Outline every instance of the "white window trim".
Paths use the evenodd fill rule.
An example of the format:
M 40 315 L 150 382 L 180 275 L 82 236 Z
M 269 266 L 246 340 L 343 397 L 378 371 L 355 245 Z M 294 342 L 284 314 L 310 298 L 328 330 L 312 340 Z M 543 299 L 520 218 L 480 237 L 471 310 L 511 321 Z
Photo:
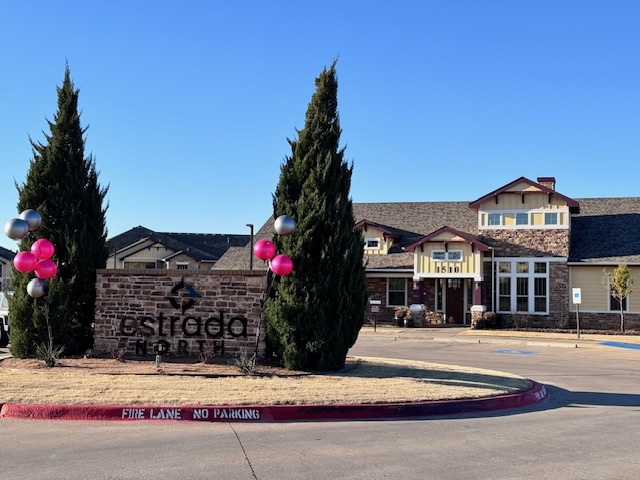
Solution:
M 559 212 L 544 212 L 544 225 L 547 226 L 557 226 L 559 225 L 558 220 L 559 222 L 558 213 Z M 547 223 L 547 215 L 553 215 L 551 214 L 555 214 L 556 220 L 556 222 L 554 223 Z
M 531 210 L 521 209 L 493 210 L 480 210 L 478 213 L 478 227 L 480 230 L 505 229 L 525 229 L 529 230 L 534 229 L 569 229 L 570 216 L 568 207 L 553 209 L 544 208 L 540 209 L 529 209 Z M 539 213 L 554 213 L 558 214 L 558 222 L 563 213 L 568 222 L 565 225 L 561 224 L 551 224 L 533 225 L 531 222 L 532 215 Z M 514 220 L 517 213 L 524 213 L 528 214 L 528 224 L 518 225 L 519 224 L 509 225 L 504 225 L 504 216 L 508 214 L 514 216 Z M 488 225 L 488 215 L 495 214 L 500 215 L 500 225 Z M 482 218 L 484 215 L 487 219 L 487 225 L 482 225 Z
M 448 251 L 442 250 L 431 250 L 431 260 L 441 262 L 459 262 L 457 263 L 463 262 L 464 258 L 464 254 L 463 250 L 459 250 L 449 250 Z M 434 258 L 434 253 L 445 253 L 445 259 L 438 259 Z M 461 257 L 457 259 L 455 258 L 450 258 L 450 253 L 454 252 L 459 253 Z
M 515 227 L 520 228 L 526 227 L 531 225 L 531 216 L 529 211 L 525 211 L 527 212 L 515 212 L 515 223 L 516 221 Z M 517 219 L 518 215 L 526 215 L 527 219 L 526 223 L 520 224 L 517 223 Z
M 176 268 L 179 268 L 179 266 L 185 266 L 185 269 L 188 269 L 188 266 L 190 262 L 186 262 L 182 261 L 180 262 L 176 262 Z
M 620 308 L 612 309 L 611 306 L 613 300 L 614 300 L 611 294 L 610 281 L 611 283 L 611 276 L 609 276 L 607 283 L 607 291 L 606 289 L 607 295 L 606 304 L 607 310 L 604 312 L 611 313 L 620 313 Z M 627 296 L 624 300 L 626 304 L 625 308 L 622 309 L 624 313 L 630 313 L 630 296 Z
M 407 285 L 408 283 L 406 277 L 404 279 L 404 303 L 402 304 L 391 304 L 390 301 L 390 290 L 389 286 L 390 286 L 389 278 L 395 278 L 393 277 L 388 277 L 386 283 L 386 293 L 387 307 L 403 307 L 407 306 L 408 290 Z M 399 290 L 394 290 L 394 292 L 399 292 Z M 399 277 L 394 277 L 397 278 Z
M 549 259 L 537 257 L 531 258 L 503 258 L 495 257 L 495 270 L 496 274 L 495 287 L 495 303 L 497 312 L 507 314 L 512 313 L 517 314 L 540 315 L 549 315 L 550 293 L 550 266 L 551 262 Z M 528 311 L 516 311 L 517 303 L 517 280 L 515 279 L 525 277 L 529 279 L 527 296 L 528 300 Z M 535 312 L 535 278 L 546 278 L 546 304 L 544 312 Z M 499 279 L 507 277 L 511 278 L 510 287 L 510 311 L 499 310 L 500 301 L 499 284 Z M 516 273 L 516 263 L 525 262 L 529 263 L 529 271 L 526 275 L 521 273 Z M 499 272 L 498 264 L 501 262 L 511 263 L 511 272 L 507 273 Z M 535 273 L 535 263 L 547 263 L 546 273 Z
M 365 238 L 364 240 L 365 250 L 377 250 L 381 249 L 381 243 L 379 238 L 375 237 L 371 237 L 369 238 Z M 376 242 L 378 246 L 369 246 L 369 242 Z

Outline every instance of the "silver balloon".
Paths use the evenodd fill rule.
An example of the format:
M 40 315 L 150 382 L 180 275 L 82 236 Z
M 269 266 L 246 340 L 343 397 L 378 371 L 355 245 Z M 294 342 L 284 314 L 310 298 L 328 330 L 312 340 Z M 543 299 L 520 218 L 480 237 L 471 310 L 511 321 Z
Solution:
M 28 233 L 29 229 L 28 223 L 26 221 L 19 218 L 15 218 L 6 222 L 4 229 L 6 235 L 10 238 L 14 240 L 20 240 L 25 237 Z
M 42 222 L 42 218 L 40 214 L 35 210 L 31 209 L 27 209 L 20 214 L 19 218 L 27 222 L 29 227 L 29 231 L 34 231 L 38 229 Z
M 295 231 L 296 225 L 295 220 L 291 217 L 287 215 L 281 215 L 276 219 L 274 224 L 274 228 L 277 234 L 282 235 L 289 235 Z
M 31 297 L 35 298 L 39 298 L 43 296 L 47 293 L 48 288 L 47 283 L 43 280 L 39 278 L 34 278 L 27 284 L 27 292 Z

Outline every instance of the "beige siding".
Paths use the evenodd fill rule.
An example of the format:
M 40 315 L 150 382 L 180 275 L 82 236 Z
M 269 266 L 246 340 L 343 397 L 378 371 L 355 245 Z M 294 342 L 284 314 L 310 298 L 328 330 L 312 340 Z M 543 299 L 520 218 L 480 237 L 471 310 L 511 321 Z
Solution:
M 544 225 L 544 217 L 543 213 L 533 213 L 531 216 L 531 220 L 532 224 L 537 226 Z
M 372 249 L 366 248 L 366 242 L 365 245 L 365 253 L 371 255 L 386 255 L 391 247 L 393 243 L 393 239 L 389 237 L 385 237 L 384 233 L 380 230 L 369 225 L 366 228 L 366 232 L 363 228 L 363 236 L 365 241 L 371 239 L 377 239 L 379 243 L 380 249 Z
M 604 279 L 605 275 L 603 266 L 570 266 L 571 288 L 581 288 L 581 303 L 578 309 L 586 311 L 594 311 L 609 312 L 609 296 L 604 284 Z M 637 287 L 631 294 L 628 300 L 629 311 L 640 312 L 640 292 Z M 631 277 L 640 280 L 640 267 L 632 266 L 630 268 Z M 617 266 L 607 267 L 607 271 L 611 273 Z M 571 310 L 575 312 L 575 305 L 571 304 Z
M 503 224 L 506 226 L 511 226 L 515 225 L 515 213 L 505 213 L 503 216 Z
M 449 243 L 448 248 L 449 251 L 462 251 L 462 261 L 456 261 L 436 260 L 432 259 L 432 251 L 443 251 L 445 248 L 444 243 L 434 242 L 429 242 L 424 245 L 423 252 L 418 247 L 416 250 L 418 257 L 418 274 L 446 274 L 449 276 L 479 274 L 481 266 L 480 252 L 473 252 L 469 243 L 455 242 Z
M 494 198 L 489 199 L 481 204 L 480 209 L 484 211 L 517 210 L 548 209 L 557 209 L 566 207 L 566 202 L 557 195 L 549 195 L 542 192 L 538 193 L 532 192 L 528 192 L 522 196 L 518 194 L 509 194 L 507 193 L 499 194 L 497 204 Z

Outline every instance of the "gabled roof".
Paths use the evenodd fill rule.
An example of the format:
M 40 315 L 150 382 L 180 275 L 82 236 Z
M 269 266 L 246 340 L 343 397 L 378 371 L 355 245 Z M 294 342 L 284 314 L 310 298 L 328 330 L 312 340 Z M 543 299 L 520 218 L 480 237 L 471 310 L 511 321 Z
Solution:
M 557 192 L 557 191 L 541 184 L 528 179 L 524 177 L 521 177 L 513 181 L 470 203 L 469 208 L 478 209 L 484 201 L 497 197 L 500 194 L 526 194 L 521 190 L 513 190 L 514 187 L 520 184 L 525 183 L 544 193 L 558 197 L 564 200 L 569 208 L 571 209 L 571 213 L 579 213 L 580 206 L 578 202 Z
M 16 253 L 1 246 L 0 247 L 0 257 L 1 257 L 9 261 L 12 261 L 16 254 Z
M 365 231 L 367 226 L 373 227 L 379 230 L 386 236 L 394 238 L 400 238 L 401 236 L 397 231 L 397 229 L 366 220 L 363 220 L 355 224 L 355 228 L 363 228 Z
M 246 246 L 250 240 L 250 234 L 210 234 L 188 233 L 176 233 L 156 232 L 141 226 L 139 226 L 112 238 L 107 241 L 107 246 L 110 252 L 117 252 L 148 239 L 161 244 L 175 252 L 183 252 L 198 261 L 205 262 L 217 261 L 231 246 Z
M 447 226 L 442 228 L 423 237 L 413 244 L 405 248 L 405 251 L 412 252 L 419 246 L 425 243 L 436 239 L 445 232 L 461 238 L 465 241 L 475 246 L 480 251 L 488 251 L 490 247 L 477 239 L 470 235 Z
M 477 211 L 469 207 L 475 203 L 494 196 L 498 191 L 508 191 L 513 185 L 524 181 L 545 192 L 562 196 L 553 190 L 522 177 L 474 202 L 408 202 L 386 203 L 353 203 L 353 211 L 356 224 L 364 222 L 383 226 L 397 235 L 393 249 L 388 255 L 365 255 L 366 269 L 413 269 L 413 254 L 405 250 L 431 234 L 446 228 L 454 230 L 463 238 L 476 241 L 487 247 L 496 247 L 492 240 L 484 236 L 478 228 Z M 640 197 L 624 198 L 604 198 L 570 199 L 563 196 L 572 207 L 569 258 L 569 262 L 592 263 L 640 263 Z M 215 266 L 227 269 L 249 269 L 250 245 L 244 248 L 230 249 Z M 263 238 L 271 239 L 274 233 L 272 216 L 264 223 L 255 236 L 255 240 Z M 253 269 L 265 269 L 266 265 L 254 257 Z

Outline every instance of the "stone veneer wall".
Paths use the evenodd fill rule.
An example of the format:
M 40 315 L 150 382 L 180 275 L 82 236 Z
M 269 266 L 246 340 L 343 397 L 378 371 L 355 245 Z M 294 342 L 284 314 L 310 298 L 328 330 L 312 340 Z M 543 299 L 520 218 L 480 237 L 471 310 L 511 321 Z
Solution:
M 570 231 L 567 229 L 543 229 L 539 230 L 517 229 L 508 229 L 500 230 L 495 229 L 491 230 L 483 230 L 481 239 L 496 248 L 495 257 L 531 257 L 546 256 L 567 257 L 569 253 L 569 239 Z
M 138 270 L 105 269 L 97 271 L 94 340 L 94 351 L 111 353 L 119 351 L 135 355 L 145 354 L 154 355 L 153 342 L 164 341 L 169 348 L 169 355 L 199 357 L 203 354 L 233 356 L 245 351 L 252 355 L 255 347 L 256 332 L 260 313 L 260 302 L 266 283 L 264 272 L 256 271 L 194 270 Z M 265 328 L 262 324 L 258 354 L 265 355 Z M 201 296 L 189 295 L 192 291 Z
M 603 330 L 620 331 L 621 318 L 619 312 L 614 313 L 606 312 L 585 312 L 579 311 L 579 317 L 581 330 Z M 640 330 L 640 319 L 638 314 L 633 314 L 625 313 L 624 318 L 625 330 Z M 576 314 L 574 310 L 571 314 L 569 321 L 569 328 L 576 328 L 577 324 Z
M 564 262 L 549 262 L 549 273 L 548 277 L 549 285 L 549 315 L 518 314 L 520 323 L 524 320 L 524 316 L 527 317 L 526 321 L 529 327 L 538 328 L 561 328 L 570 320 L 569 307 L 570 296 L 569 287 L 569 270 L 568 265 Z M 487 310 L 491 310 L 492 279 L 491 262 L 484 262 L 484 283 L 483 300 Z M 513 326 L 515 315 L 499 313 L 502 326 L 507 327 Z M 493 305 L 497 310 L 497 303 Z

